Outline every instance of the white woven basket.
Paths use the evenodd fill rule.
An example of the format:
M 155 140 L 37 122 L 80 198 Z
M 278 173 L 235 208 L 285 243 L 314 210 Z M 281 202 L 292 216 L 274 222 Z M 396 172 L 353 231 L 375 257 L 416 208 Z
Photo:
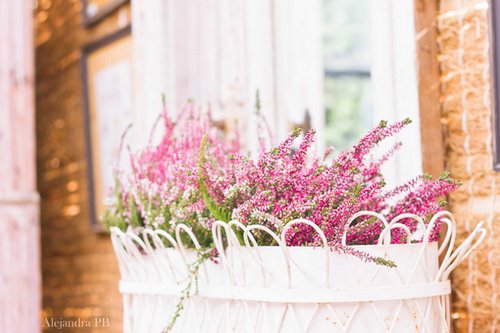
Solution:
M 184 309 L 174 327 L 173 332 L 404 332 L 450 332 L 449 295 L 451 291 L 449 277 L 450 272 L 471 253 L 485 237 L 486 232 L 481 223 L 463 243 L 453 251 L 456 233 L 454 217 L 448 212 L 437 213 L 426 228 L 422 219 L 415 215 L 402 214 L 389 223 L 381 215 L 371 212 L 361 212 L 352 216 L 351 221 L 362 215 L 373 215 L 386 225 L 377 245 L 356 246 L 359 250 L 393 260 L 398 268 L 391 268 L 363 262 L 352 256 L 332 252 L 329 247 L 286 247 L 284 240 L 284 233 L 295 224 L 304 223 L 313 227 L 326 245 L 325 236 L 314 223 L 302 219 L 289 222 L 279 236 L 263 226 L 255 225 L 247 227 L 236 221 L 215 223 L 212 230 L 215 242 L 220 255 L 219 262 L 205 261 L 200 270 L 197 293 L 184 301 Z M 181 240 L 181 233 L 186 231 L 195 246 L 200 246 L 188 226 L 177 225 L 175 237 L 163 231 L 144 230 L 142 238 L 130 232 L 124 233 L 113 227 L 111 233 L 122 276 L 120 287 L 124 302 L 124 331 L 136 333 L 161 332 L 169 323 L 187 280 L 189 265 L 197 259 L 196 252 L 185 247 Z M 424 242 L 413 244 L 390 244 L 390 230 L 400 228 L 409 233 L 408 228 L 398 222 L 403 218 L 412 218 L 418 222 L 424 235 Z M 426 241 L 437 220 L 448 225 L 441 246 Z M 252 236 L 256 229 L 270 233 L 279 246 L 258 246 Z M 233 231 L 236 227 L 243 229 L 246 246 L 240 246 Z M 438 259 L 441 254 L 443 259 L 439 266 Z

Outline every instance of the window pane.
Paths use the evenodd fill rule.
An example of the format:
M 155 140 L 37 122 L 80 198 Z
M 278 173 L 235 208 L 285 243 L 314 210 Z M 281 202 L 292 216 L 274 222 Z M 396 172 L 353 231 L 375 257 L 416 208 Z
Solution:
M 370 66 L 370 6 L 368 0 L 323 0 L 324 9 L 323 13 L 324 27 L 324 43 L 325 61 L 326 69 L 331 70 L 347 70 L 345 69 L 369 70 Z
M 366 131 L 370 129 L 373 121 L 371 109 L 370 86 L 370 77 L 350 76 L 340 76 L 338 77 L 326 77 L 325 86 L 326 94 L 325 98 L 326 112 L 325 137 L 327 145 L 333 146 L 337 152 L 348 148 L 357 141 Z

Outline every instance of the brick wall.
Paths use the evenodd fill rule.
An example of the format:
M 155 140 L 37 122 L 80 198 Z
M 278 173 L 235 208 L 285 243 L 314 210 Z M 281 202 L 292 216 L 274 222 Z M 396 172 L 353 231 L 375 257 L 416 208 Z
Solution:
M 36 27 L 36 101 L 38 188 L 41 195 L 42 273 L 43 285 L 43 302 L 42 323 L 45 332 L 121 332 L 121 299 L 117 287 L 119 274 L 108 236 L 95 234 L 89 229 L 89 218 L 83 121 L 80 70 L 80 50 L 83 45 L 113 31 L 128 20 L 128 7 L 112 15 L 91 29 L 82 27 L 81 0 L 39 0 L 34 14 Z M 109 328 L 52 329 L 47 327 L 46 318 L 57 320 L 78 317 L 83 320 L 101 316 L 110 318 L 111 324 Z
M 500 174 L 493 171 L 491 118 L 490 55 L 488 27 L 488 1 L 468 0 L 464 1 L 442 0 L 440 15 L 438 19 L 441 77 L 441 93 L 442 123 L 446 126 L 447 148 L 446 159 L 448 168 L 454 177 L 464 182 L 460 189 L 450 197 L 450 207 L 457 220 L 460 241 L 483 219 L 489 232 L 484 243 L 469 260 L 457 268 L 453 276 L 454 319 L 457 332 L 496 332 L 499 326 L 500 302 L 497 302 L 497 295 L 500 290 L 500 274 L 496 274 L 500 268 L 500 244 L 495 240 L 500 233 L 500 201 L 496 198 L 500 190 Z

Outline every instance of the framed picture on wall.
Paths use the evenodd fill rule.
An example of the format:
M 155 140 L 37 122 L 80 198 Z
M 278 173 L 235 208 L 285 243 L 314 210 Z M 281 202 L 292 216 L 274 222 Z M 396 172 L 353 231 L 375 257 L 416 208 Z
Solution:
M 87 160 L 90 218 L 94 230 L 103 231 L 102 217 L 105 208 L 104 201 L 108 191 L 114 183 L 113 168 L 117 163 L 119 154 L 121 137 L 126 128 L 135 120 L 132 108 L 131 40 L 130 25 L 112 34 L 85 46 L 82 50 L 81 64 L 83 92 L 83 105 L 87 151 Z M 120 170 L 127 167 L 126 159 L 121 159 Z
M 90 26 L 97 23 L 129 1 L 130 0 L 81 0 L 83 9 L 82 11 L 83 15 L 83 22 L 85 26 Z

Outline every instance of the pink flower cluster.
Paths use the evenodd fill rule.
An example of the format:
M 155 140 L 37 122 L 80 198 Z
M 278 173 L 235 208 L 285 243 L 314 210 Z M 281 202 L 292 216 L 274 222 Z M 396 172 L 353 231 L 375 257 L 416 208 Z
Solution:
M 122 227 L 143 228 L 159 228 L 173 234 L 176 223 L 183 223 L 190 226 L 197 235 L 201 243 L 208 246 L 211 242 L 211 236 L 209 230 L 214 218 L 206 207 L 202 197 L 199 192 L 198 183 L 199 150 L 204 136 L 210 145 L 211 162 L 219 164 L 223 169 L 226 156 L 240 151 L 238 140 L 229 141 L 225 139 L 222 131 L 215 127 L 210 114 L 203 114 L 191 104 L 187 104 L 181 111 L 175 120 L 168 116 L 167 112 L 163 112 L 159 119 L 162 123 L 164 132 L 159 144 L 147 148 L 137 153 L 131 154 L 130 159 L 132 173 L 116 185 L 119 191 L 115 191 L 115 199 L 108 209 L 109 225 L 118 225 Z
M 209 247 L 212 243 L 210 228 L 214 220 L 238 220 L 245 225 L 261 224 L 279 234 L 287 222 L 300 218 L 308 219 L 320 227 L 332 248 L 372 261 L 378 260 L 352 248 L 340 245 L 342 236 L 346 230 L 348 245 L 376 243 L 383 229 L 381 222 L 371 217 L 360 217 L 347 229 L 347 222 L 352 215 L 362 210 L 381 212 L 389 220 L 402 213 L 412 213 L 427 218 L 443 209 L 445 197 L 459 185 L 446 174 L 435 180 L 427 176 L 421 176 L 393 189 L 386 190 L 380 167 L 400 148 L 399 142 L 377 161 L 370 155 L 379 142 L 398 133 L 411 121 L 405 120 L 389 124 L 382 122 L 368 133 L 349 150 L 342 152 L 332 160 L 328 160 L 329 150 L 322 159 L 307 156 L 316 137 L 313 130 L 305 133 L 296 149 L 294 145 L 302 134 L 300 130 L 296 130 L 276 147 L 262 151 L 255 161 L 242 152 L 238 140 L 227 141 L 222 132 L 214 127 L 209 117 L 202 116 L 189 104 L 175 122 L 164 113 L 162 117 L 165 132 L 160 143 L 131 156 L 132 173 L 126 186 L 119 182 L 115 193 L 115 200 L 108 210 L 108 223 L 122 227 L 160 228 L 172 233 L 176 224 L 182 222 L 191 227 L 203 245 Z M 315 246 L 321 244 L 319 237 L 309 225 L 297 225 L 285 235 L 289 246 Z M 392 231 L 393 243 L 407 242 L 407 234 L 397 229 Z M 262 233 L 256 235 L 261 245 L 272 245 L 274 241 L 268 234 Z M 401 220 L 413 233 L 417 231 L 417 223 L 410 219 Z M 437 227 L 431 236 L 434 241 L 440 235 Z
M 224 182 L 213 182 L 210 176 L 204 177 L 206 185 L 211 196 L 222 210 L 231 212 L 230 218 L 238 220 L 244 224 L 261 224 L 279 233 L 286 223 L 296 218 L 305 218 L 313 222 L 322 229 L 332 247 L 344 251 L 355 251 L 351 248 L 343 248 L 340 244 L 349 218 L 358 211 L 365 210 L 380 212 L 390 219 L 404 212 L 413 213 L 423 217 L 428 217 L 442 209 L 443 203 L 442 199 L 459 185 L 446 174 L 434 181 L 429 176 L 422 176 L 392 190 L 384 190 L 385 183 L 381 174 L 381 166 L 400 146 L 399 142 L 379 160 L 372 160 L 369 155 L 379 142 L 394 135 L 404 128 L 411 121 L 403 120 L 390 125 L 385 122 L 381 122 L 348 151 L 342 152 L 331 162 L 321 159 L 308 160 L 307 156 L 315 137 L 314 131 L 306 132 L 297 150 L 292 149 L 294 141 L 301 135 L 300 129 L 295 131 L 277 147 L 264 151 L 256 161 L 251 160 L 242 155 L 231 156 L 225 164 L 229 170 L 215 166 Z M 380 221 L 373 218 L 366 217 L 357 219 L 347 231 L 347 244 L 373 244 L 379 237 L 383 227 Z M 286 234 L 287 243 L 292 246 L 311 245 L 320 245 L 320 239 L 309 225 L 297 225 Z M 394 243 L 407 242 L 406 234 L 396 228 L 392 233 Z M 414 233 L 417 228 L 416 222 L 411 219 L 401 221 Z M 431 237 L 436 240 L 439 235 L 439 228 L 435 229 Z M 264 243 L 273 242 L 263 232 Z M 202 167 L 203 172 L 210 173 L 211 167 Z

